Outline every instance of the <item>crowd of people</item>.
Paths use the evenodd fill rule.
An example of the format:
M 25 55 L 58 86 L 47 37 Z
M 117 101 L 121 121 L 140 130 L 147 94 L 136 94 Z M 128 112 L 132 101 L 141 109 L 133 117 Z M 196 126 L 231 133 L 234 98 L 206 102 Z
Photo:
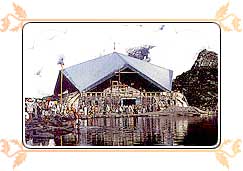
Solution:
M 58 115 L 71 116 L 75 118 L 82 116 L 93 116 L 101 114 L 105 115 L 108 114 L 136 114 L 149 112 L 160 111 L 161 109 L 162 108 L 158 105 L 153 105 L 151 104 L 146 106 L 139 104 L 141 105 L 126 105 L 120 106 L 122 105 L 116 105 L 106 104 L 101 106 L 97 105 L 90 105 L 82 104 L 77 107 L 77 106 L 73 105 L 69 106 L 65 104 L 62 105 L 56 101 L 41 101 L 43 102 L 31 101 L 33 102 L 29 102 L 25 103 L 25 115 L 26 119 L 41 118 L 45 116 L 54 116 Z
M 97 114 L 109 114 L 113 113 L 120 114 L 136 114 L 150 112 L 159 111 L 161 106 L 157 105 L 149 105 L 145 106 L 139 105 L 126 105 L 122 106 L 120 105 L 112 106 L 111 104 L 107 104 L 102 106 L 94 105 L 89 105 L 83 104 L 76 107 L 72 104 L 71 107 L 67 107 L 69 106 L 65 104 L 62 105 L 56 101 L 37 101 L 33 100 L 32 102 L 26 102 L 25 105 L 25 115 L 26 119 L 39 118 L 41 118 L 45 116 L 68 115 L 70 116 L 79 117 L 83 115 L 86 116 L 93 116 Z
M 154 98 L 146 99 L 141 99 L 142 102 L 128 105 L 122 105 L 118 101 L 115 103 L 110 101 L 106 99 L 98 99 L 94 100 L 88 99 L 84 100 L 80 99 L 78 103 L 74 103 L 70 104 L 66 103 L 61 104 L 56 100 L 52 100 L 34 99 L 30 98 L 25 100 L 25 109 L 26 119 L 39 118 L 46 116 L 53 116 L 57 115 L 70 116 L 75 118 L 79 118 L 82 116 L 93 116 L 97 115 L 116 114 L 137 114 L 149 112 L 154 112 L 162 110 L 168 107 L 168 106 L 177 105 L 175 98 L 174 100 L 170 98 L 164 97 L 159 100 Z

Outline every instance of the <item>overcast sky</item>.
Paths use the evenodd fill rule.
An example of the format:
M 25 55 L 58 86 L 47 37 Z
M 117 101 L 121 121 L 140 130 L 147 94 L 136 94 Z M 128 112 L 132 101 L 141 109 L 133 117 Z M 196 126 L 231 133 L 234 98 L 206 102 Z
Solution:
M 60 68 L 57 64 L 58 57 L 63 54 L 64 58 L 65 68 L 69 66 L 89 60 L 113 52 L 114 42 L 116 43 L 116 51 L 125 54 L 128 48 L 144 45 L 152 45 L 157 46 L 150 50 L 151 63 L 173 70 L 173 78 L 182 73 L 190 69 L 194 62 L 199 52 L 204 49 L 212 50 L 219 54 L 220 48 L 220 34 L 218 26 L 212 23 L 111 23 L 36 23 L 29 23 L 24 28 L 23 62 L 24 64 L 24 97 L 40 97 L 48 95 L 52 95 Z

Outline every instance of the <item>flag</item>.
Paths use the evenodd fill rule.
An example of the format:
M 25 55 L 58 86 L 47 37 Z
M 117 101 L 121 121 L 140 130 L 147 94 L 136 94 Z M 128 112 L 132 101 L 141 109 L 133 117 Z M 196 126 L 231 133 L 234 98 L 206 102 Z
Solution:
M 58 60 L 57 63 L 59 65 L 64 65 L 64 56 L 62 55 L 60 55 Z

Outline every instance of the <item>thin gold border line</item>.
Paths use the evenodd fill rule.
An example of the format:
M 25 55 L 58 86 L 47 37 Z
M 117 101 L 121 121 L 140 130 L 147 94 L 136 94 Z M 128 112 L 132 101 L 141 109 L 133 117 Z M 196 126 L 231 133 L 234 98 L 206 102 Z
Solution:
M 68 19 L 62 18 L 64 19 L 56 18 L 51 19 L 37 18 L 39 19 L 32 18 L 28 19 L 28 18 L 26 19 L 21 19 L 21 21 L 30 22 L 50 21 L 63 22 L 70 21 L 68 22 L 82 21 L 91 22 L 98 21 L 102 22 L 106 21 L 123 22 L 137 22 L 141 21 L 156 22 L 154 21 L 160 22 L 164 21 L 171 22 L 183 22 L 181 21 L 188 22 L 188 21 L 195 22 L 218 22 L 218 20 L 214 19 L 158 19 L 150 19 L 152 18 L 144 19 L 135 19 L 137 18 L 131 19 L 120 18 L 114 19 L 105 18 L 97 19 L 88 18 L 80 19 L 74 19 L 66 18 Z

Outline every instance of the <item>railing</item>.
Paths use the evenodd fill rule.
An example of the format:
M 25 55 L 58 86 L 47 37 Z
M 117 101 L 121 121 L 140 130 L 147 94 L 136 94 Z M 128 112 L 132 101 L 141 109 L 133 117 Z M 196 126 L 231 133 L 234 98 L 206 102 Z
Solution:
M 168 96 L 173 96 L 173 91 L 172 93 L 166 92 L 135 92 L 127 91 L 129 92 L 122 91 L 120 92 L 110 92 L 112 93 L 108 92 L 109 93 L 105 92 L 89 92 L 81 93 L 81 96 L 84 97 L 108 97 L 106 96 L 111 97 L 109 96 L 115 97 L 117 96 L 122 97 L 127 96 L 131 97 L 135 97 L 135 95 L 136 93 L 138 97 L 151 97 Z

